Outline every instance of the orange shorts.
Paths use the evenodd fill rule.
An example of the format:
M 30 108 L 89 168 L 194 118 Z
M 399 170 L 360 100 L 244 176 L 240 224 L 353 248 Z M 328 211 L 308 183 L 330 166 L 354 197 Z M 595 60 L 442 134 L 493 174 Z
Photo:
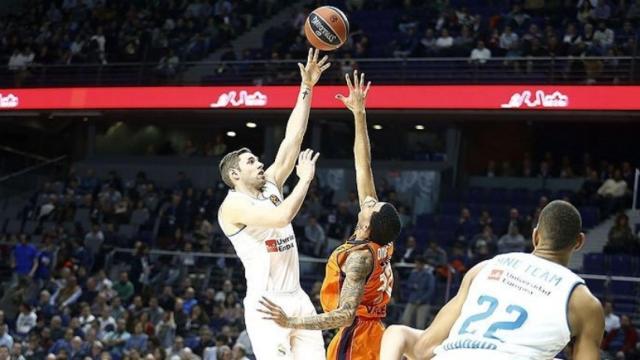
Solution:
M 380 350 L 382 338 L 385 329 L 382 323 L 379 319 L 374 319 L 356 318 L 351 326 L 346 328 L 341 328 L 332 340 L 327 350 L 327 360 L 378 360 L 380 355 Z

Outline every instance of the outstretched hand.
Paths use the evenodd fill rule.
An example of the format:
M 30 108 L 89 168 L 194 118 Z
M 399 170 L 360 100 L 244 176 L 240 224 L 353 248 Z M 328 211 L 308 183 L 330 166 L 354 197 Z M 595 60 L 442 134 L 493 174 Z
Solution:
M 297 174 L 300 179 L 306 181 L 312 181 L 315 175 L 316 163 L 320 153 L 314 153 L 312 149 L 308 149 L 299 153 L 298 162 L 296 169 Z
M 289 321 L 288 317 L 281 307 L 271 301 L 264 296 L 259 302 L 263 308 L 258 308 L 257 311 L 262 313 L 266 315 L 263 319 L 268 320 L 272 320 L 282 327 L 288 327 Z
M 341 94 L 336 94 L 336 99 L 340 100 L 347 108 L 353 112 L 364 111 L 366 106 L 366 99 L 371 83 L 370 80 L 365 87 L 364 85 L 365 81 L 365 74 L 362 72 L 358 78 L 358 72 L 356 69 L 353 74 L 354 81 L 352 83 L 348 72 L 345 76 L 347 85 L 349 89 L 349 96 L 347 97 Z
M 328 57 L 326 55 L 318 62 L 319 50 L 310 48 L 308 54 L 307 62 L 305 66 L 301 63 L 298 63 L 303 84 L 307 86 L 312 87 L 318 82 L 321 75 L 324 71 L 330 67 L 331 63 L 327 63 Z

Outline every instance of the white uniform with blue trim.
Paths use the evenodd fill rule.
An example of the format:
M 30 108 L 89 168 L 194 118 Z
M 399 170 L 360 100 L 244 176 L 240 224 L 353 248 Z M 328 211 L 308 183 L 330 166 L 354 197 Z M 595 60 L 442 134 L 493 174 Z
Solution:
M 221 228 L 232 244 L 245 269 L 245 276 L 247 284 L 247 294 L 243 302 L 246 327 L 257 360 L 286 359 L 301 359 L 305 354 L 305 360 L 324 359 L 324 344 L 321 331 L 284 329 L 272 321 L 262 319 L 265 315 L 257 311 L 260 306 L 258 302 L 263 296 L 281 306 L 288 316 L 308 316 L 317 314 L 313 305 L 308 296 L 300 287 L 298 251 L 294 232 L 291 224 L 281 228 L 268 228 L 252 226 L 246 226 L 234 232 L 228 231 L 219 216 L 218 221 Z M 235 197 L 242 197 L 244 201 L 249 200 L 256 211 L 272 211 L 283 201 L 283 197 L 275 184 L 268 181 L 259 197 L 255 198 L 233 190 L 229 191 L 225 201 L 229 201 Z
M 519 253 L 501 254 L 488 261 L 471 283 L 468 295 L 459 317 L 453 326 L 447 339 L 434 350 L 436 360 L 463 359 L 481 360 L 485 359 L 536 360 L 553 359 L 566 345 L 570 340 L 571 334 L 568 321 L 568 301 L 574 288 L 584 282 L 581 278 L 565 267 L 531 254 Z

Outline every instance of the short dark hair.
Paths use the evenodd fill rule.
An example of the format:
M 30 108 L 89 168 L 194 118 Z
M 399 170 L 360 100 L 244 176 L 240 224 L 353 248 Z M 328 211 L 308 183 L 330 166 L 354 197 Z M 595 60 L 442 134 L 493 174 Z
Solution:
M 401 224 L 399 215 L 395 207 L 389 203 L 385 203 L 378 212 L 373 213 L 370 220 L 370 229 L 369 240 L 370 240 L 380 245 L 385 245 L 395 240 L 399 235 L 401 228 Z
M 222 180 L 229 188 L 233 189 L 234 187 L 228 172 L 232 169 L 238 169 L 239 159 L 239 155 L 252 152 L 248 148 L 244 147 L 226 154 L 222 159 L 219 164 L 219 168 L 220 174 Z
M 546 205 L 541 212 L 539 218 L 538 228 L 543 238 L 551 243 L 551 250 L 564 250 L 575 245 L 578 237 L 582 229 L 582 222 L 580 213 L 573 205 L 568 202 L 560 200 L 555 200 Z

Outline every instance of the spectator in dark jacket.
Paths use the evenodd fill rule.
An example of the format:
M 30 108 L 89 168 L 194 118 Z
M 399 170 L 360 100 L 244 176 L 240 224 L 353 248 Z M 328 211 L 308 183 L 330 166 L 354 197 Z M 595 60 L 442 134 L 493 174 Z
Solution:
M 406 307 L 402 317 L 402 323 L 406 325 L 422 329 L 426 327 L 427 321 L 430 314 L 431 307 L 435 286 L 435 278 L 433 272 L 433 268 L 425 265 L 425 260 L 423 256 L 417 256 L 415 259 L 415 267 L 412 271 L 407 281 L 406 285 L 409 290 L 409 294 Z
M 398 262 L 407 263 L 414 263 L 415 257 L 418 255 L 417 244 L 415 237 L 409 236 L 406 241 L 406 244 L 402 252 L 399 252 L 400 257 Z
M 603 250 L 605 253 L 610 254 L 635 253 L 637 251 L 636 240 L 631 228 L 629 224 L 629 220 L 626 214 L 619 214 L 616 218 L 614 226 L 610 230 L 608 236 L 608 241 Z

